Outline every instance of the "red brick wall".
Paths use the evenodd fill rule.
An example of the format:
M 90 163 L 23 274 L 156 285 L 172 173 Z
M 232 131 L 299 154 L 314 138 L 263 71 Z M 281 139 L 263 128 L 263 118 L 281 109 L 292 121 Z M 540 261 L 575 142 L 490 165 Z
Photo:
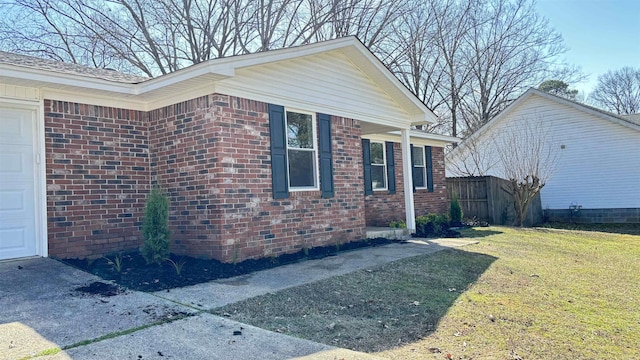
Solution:
M 361 157 L 352 155 L 361 153 L 359 121 L 332 117 L 332 131 L 335 197 L 322 200 L 320 191 L 290 192 L 290 198 L 276 200 L 272 199 L 268 109 L 268 104 L 222 95 L 213 95 L 215 122 L 217 167 L 216 176 L 220 209 L 212 220 L 220 230 L 221 248 L 215 256 L 223 261 L 240 261 L 247 258 L 254 258 L 294 252 L 304 247 L 312 247 L 358 240 L 364 238 L 364 202 L 361 195 L 361 162 Z
M 362 194 L 361 157 L 353 154 L 361 154 L 359 122 L 350 119 L 332 118 L 335 198 L 322 199 L 320 191 L 292 192 L 289 199 L 274 201 L 272 197 L 268 111 L 268 104 L 217 94 L 150 112 L 150 128 L 153 178 L 157 184 L 167 190 L 170 196 L 174 251 L 194 256 L 211 257 L 226 261 L 236 261 L 297 251 L 302 248 L 346 242 L 364 238 L 364 201 Z
M 449 206 L 446 187 L 444 155 L 444 148 L 432 146 L 432 155 L 433 177 L 434 191 L 429 193 L 426 189 L 418 190 L 414 194 L 414 203 L 416 216 L 425 215 L 429 213 L 448 213 Z
M 404 220 L 406 216 L 405 213 L 405 208 L 403 176 L 402 157 L 401 144 L 394 142 L 394 159 L 396 179 L 395 178 L 396 188 L 396 194 L 389 194 L 388 190 L 380 191 L 374 191 L 372 195 L 365 196 L 365 206 L 366 222 L 367 226 L 375 226 L 388 227 L 390 222 L 396 220 Z
M 389 194 L 388 191 L 376 191 L 371 195 L 366 196 L 365 201 L 366 207 L 365 209 L 367 226 L 376 226 L 387 227 L 391 221 L 398 220 L 405 220 L 404 184 L 401 144 L 399 143 L 394 143 L 394 153 L 396 180 L 396 194 Z M 432 158 L 433 172 L 434 192 L 430 192 L 426 189 L 417 189 L 414 195 L 414 204 L 416 217 L 430 213 L 442 213 L 448 211 L 448 204 L 445 177 L 444 154 L 444 149 L 441 147 L 432 147 Z
M 218 158 L 214 152 L 214 148 L 217 135 L 213 128 L 214 118 L 210 95 L 168 106 L 149 112 L 149 131 L 151 162 L 151 180 L 153 186 L 158 186 L 168 194 L 171 205 L 170 211 L 171 251 L 180 254 L 197 255 L 208 258 L 213 257 L 219 245 L 218 238 L 219 229 L 214 226 L 212 220 L 216 217 L 215 213 L 218 208 L 216 193 L 220 190 L 216 183 L 215 168 Z
M 320 191 L 290 192 L 290 198 L 276 201 L 272 198 L 268 111 L 266 103 L 215 94 L 146 112 L 45 100 L 45 111 L 49 245 L 51 255 L 58 257 L 95 257 L 109 252 L 137 248 L 143 243 L 140 230 L 145 200 L 151 185 L 157 185 L 167 192 L 171 201 L 170 218 L 173 252 L 226 261 L 237 261 L 292 252 L 300 249 L 359 240 L 365 236 L 365 215 L 367 225 L 387 226 L 390 221 L 404 218 L 403 177 L 400 144 L 395 144 L 396 182 L 397 193 L 377 192 L 364 198 L 363 189 L 360 125 L 357 120 L 332 117 L 332 133 L 335 197 L 323 199 Z M 420 190 L 415 194 L 417 214 L 447 211 L 443 149 L 433 147 L 435 193 Z
M 149 182 L 146 114 L 142 112 L 65 102 L 44 100 L 47 195 L 47 205 L 49 252 L 52 256 L 64 258 L 83 257 L 95 257 L 109 252 L 139 247 L 142 241 L 139 229 Z

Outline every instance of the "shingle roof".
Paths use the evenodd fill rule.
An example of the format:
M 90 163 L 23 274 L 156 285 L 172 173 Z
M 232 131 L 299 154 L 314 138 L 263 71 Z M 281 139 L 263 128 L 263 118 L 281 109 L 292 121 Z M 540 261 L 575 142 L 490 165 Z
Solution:
M 91 67 L 57 61 L 30 56 L 0 51 L 0 64 L 6 64 L 28 68 L 66 74 L 77 75 L 105 80 L 119 83 L 134 84 L 142 82 L 151 79 L 146 77 L 122 73 L 114 70 L 91 68 Z
M 630 121 L 640 125 L 640 113 L 635 113 L 637 114 L 619 115 L 623 118 L 628 121 Z

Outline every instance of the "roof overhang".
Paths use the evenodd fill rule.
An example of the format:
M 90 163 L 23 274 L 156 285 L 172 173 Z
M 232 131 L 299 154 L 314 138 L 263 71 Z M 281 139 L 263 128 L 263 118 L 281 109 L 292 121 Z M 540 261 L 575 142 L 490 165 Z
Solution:
M 0 64 L 0 83 L 44 89 L 46 94 L 57 97 L 56 100 L 67 100 L 71 93 L 76 93 L 116 101 L 122 101 L 121 106 L 127 106 L 133 109 L 147 111 L 165 105 L 176 97 L 167 98 L 167 93 L 178 94 L 186 89 L 203 89 L 204 93 L 214 88 L 215 82 L 234 76 L 238 69 L 255 66 L 337 50 L 341 50 L 355 66 L 368 76 L 408 114 L 412 125 L 422 125 L 436 122 L 436 116 L 418 99 L 355 37 L 346 37 L 307 45 L 211 60 L 136 84 L 123 83 L 73 74 L 47 71 L 11 64 Z
M 425 145 L 443 147 L 449 144 L 456 144 L 462 141 L 462 139 L 455 137 L 443 135 L 428 133 L 416 130 L 410 130 L 409 133 L 411 143 L 415 145 Z M 373 134 L 363 135 L 362 137 L 366 139 L 381 141 L 388 141 L 397 143 L 401 142 L 401 131 L 391 131 L 386 133 Z

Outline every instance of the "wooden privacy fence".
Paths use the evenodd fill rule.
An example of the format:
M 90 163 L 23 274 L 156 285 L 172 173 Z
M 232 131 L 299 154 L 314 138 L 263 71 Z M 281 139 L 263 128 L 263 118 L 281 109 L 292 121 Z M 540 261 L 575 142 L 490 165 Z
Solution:
M 461 206 L 463 210 L 465 219 L 476 218 L 494 225 L 514 225 L 516 221 L 514 202 L 512 196 L 504 190 L 507 186 L 508 182 L 507 180 L 491 176 L 484 176 L 480 177 L 462 177 L 446 178 L 446 185 L 450 200 L 454 195 L 458 197 Z M 543 216 L 540 197 L 539 193 L 530 205 L 525 223 L 526 227 L 543 222 Z

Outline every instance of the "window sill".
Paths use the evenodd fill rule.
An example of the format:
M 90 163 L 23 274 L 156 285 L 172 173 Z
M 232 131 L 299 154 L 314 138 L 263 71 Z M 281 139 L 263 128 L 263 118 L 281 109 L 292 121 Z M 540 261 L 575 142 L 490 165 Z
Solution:
M 313 187 L 314 188 L 310 187 L 306 188 L 289 188 L 289 192 L 306 192 L 319 191 L 320 189 L 321 188 Z

